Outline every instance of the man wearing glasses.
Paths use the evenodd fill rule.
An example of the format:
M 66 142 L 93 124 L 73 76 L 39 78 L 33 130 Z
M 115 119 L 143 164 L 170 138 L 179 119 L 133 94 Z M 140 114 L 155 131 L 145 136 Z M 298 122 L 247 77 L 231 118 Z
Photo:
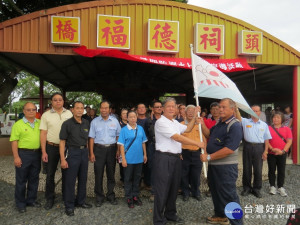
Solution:
M 58 162 L 60 158 L 59 147 L 60 140 L 59 135 L 61 128 L 62 123 L 73 116 L 71 112 L 63 107 L 64 103 L 63 97 L 61 93 L 54 93 L 51 98 L 52 109 L 44 113 L 41 118 L 40 131 L 41 129 L 41 139 L 42 161 L 48 163 L 47 169 L 46 186 L 45 196 L 46 200 L 45 209 L 48 210 L 52 208 L 54 203 L 55 193 L 55 183 L 54 181 L 57 168 Z
M 37 193 L 39 181 L 39 174 L 41 167 L 40 135 L 39 126 L 41 121 L 35 118 L 37 109 L 35 105 L 31 102 L 27 102 L 23 108 L 24 117 L 18 121 L 13 125 L 10 139 L 14 158 L 14 164 L 16 168 L 16 177 L 15 196 L 16 206 L 19 212 L 22 213 L 26 212 L 26 206 L 36 207 L 40 207 L 42 205 L 36 201 L 37 197 Z

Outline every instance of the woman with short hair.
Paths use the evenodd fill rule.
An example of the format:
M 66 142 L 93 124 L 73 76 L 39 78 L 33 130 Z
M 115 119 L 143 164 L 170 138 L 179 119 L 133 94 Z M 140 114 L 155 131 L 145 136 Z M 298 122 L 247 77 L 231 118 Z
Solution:
M 288 196 L 284 188 L 283 188 L 285 176 L 285 171 L 286 159 L 287 153 L 292 143 L 292 133 L 290 128 L 286 126 L 283 126 L 284 121 L 284 117 L 283 113 L 279 112 L 275 112 L 272 117 L 272 121 L 273 125 L 269 127 L 270 133 L 272 137 L 269 141 L 269 145 L 268 156 L 267 158 L 269 170 L 268 174 L 270 186 L 270 194 L 274 195 L 278 192 L 283 197 Z M 278 190 L 276 190 L 275 181 L 276 176 L 275 174 L 277 168 L 277 182 Z
M 134 204 L 139 206 L 143 204 L 139 198 L 139 185 L 141 177 L 143 165 L 147 162 L 146 147 L 145 143 L 147 140 L 144 130 L 141 126 L 137 125 L 137 113 L 134 111 L 128 111 L 127 116 L 128 124 L 122 128 L 119 136 L 118 143 L 120 145 L 120 149 L 122 160 L 122 164 L 124 172 L 124 179 L 125 197 L 127 198 L 128 208 L 134 208 Z

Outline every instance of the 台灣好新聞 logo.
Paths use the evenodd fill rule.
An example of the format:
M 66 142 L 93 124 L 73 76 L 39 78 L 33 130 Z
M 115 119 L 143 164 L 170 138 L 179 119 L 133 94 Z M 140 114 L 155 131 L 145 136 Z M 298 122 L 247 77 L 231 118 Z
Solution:
M 238 203 L 234 202 L 232 202 L 228 203 L 225 207 L 225 215 L 230 219 L 241 219 L 243 216 L 243 211 L 241 207 Z

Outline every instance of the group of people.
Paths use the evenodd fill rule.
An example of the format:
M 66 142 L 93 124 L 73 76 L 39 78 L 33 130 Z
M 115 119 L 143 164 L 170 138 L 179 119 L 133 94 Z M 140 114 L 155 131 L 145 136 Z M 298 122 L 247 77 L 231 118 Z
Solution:
M 16 180 L 15 199 L 17 208 L 20 213 L 26 212 L 26 206 L 42 207 L 37 198 L 41 160 L 47 164 L 46 170 L 45 209 L 49 210 L 54 206 L 55 192 L 55 175 L 59 160 L 62 168 L 62 195 L 65 206 L 65 213 L 69 216 L 74 215 L 74 207 L 89 208 L 93 205 L 86 203 L 86 189 L 88 169 L 88 161 L 94 164 L 96 207 L 101 207 L 105 200 L 114 205 L 118 204 L 114 193 L 116 160 L 119 164 L 121 179 L 124 183 L 125 196 L 129 209 L 143 204 L 139 196 L 141 179 L 152 194 L 150 198 L 154 202 L 153 219 L 154 225 L 165 224 L 169 221 L 184 222 L 177 214 L 176 205 L 178 190 L 181 190 L 184 201 L 188 201 L 190 196 L 201 202 L 200 185 L 200 176 L 203 162 L 208 162 L 208 183 L 214 206 L 214 215 L 206 219 L 209 224 L 242 224 L 242 219 L 228 219 L 225 215 L 224 209 L 227 203 L 232 202 L 240 203 L 236 188 L 236 182 L 238 175 L 238 149 L 243 138 L 243 196 L 253 193 L 257 197 L 262 197 L 260 191 L 262 184 L 262 160 L 268 160 L 269 170 L 270 194 L 280 193 L 283 197 L 287 195 L 284 188 L 285 160 L 292 142 L 291 129 L 283 125 L 284 117 L 282 113 L 276 111 L 272 117 L 273 125 L 269 126 L 259 119 L 260 108 L 257 104 L 251 107 L 258 116 L 249 119 L 241 117 L 234 101 L 227 98 L 211 104 L 209 118 L 197 118 L 201 108 L 191 105 L 177 105 L 175 99 L 167 98 L 164 103 L 157 101 L 153 101 L 151 114 L 147 115 L 146 105 L 142 103 L 138 104 L 135 110 L 122 109 L 119 120 L 111 110 L 111 103 L 105 100 L 100 103 L 100 115 L 97 117 L 86 108 L 87 114 L 84 115 L 84 104 L 78 101 L 73 104 L 72 112 L 64 108 L 63 96 L 59 93 L 54 93 L 51 97 L 51 108 L 41 116 L 41 120 L 35 118 L 37 107 L 31 102 L 26 103 L 23 109 L 24 117 L 13 125 L 11 139 L 16 171 Z M 107 177 L 107 194 L 103 189 L 104 169 Z M 276 167 L 278 171 L 277 178 L 278 191 L 275 187 Z M 251 186 L 252 168 L 254 166 L 254 182 Z M 75 192 L 76 178 L 78 179 L 77 196 Z M 202 132 L 202 138 L 200 138 L 199 128 Z

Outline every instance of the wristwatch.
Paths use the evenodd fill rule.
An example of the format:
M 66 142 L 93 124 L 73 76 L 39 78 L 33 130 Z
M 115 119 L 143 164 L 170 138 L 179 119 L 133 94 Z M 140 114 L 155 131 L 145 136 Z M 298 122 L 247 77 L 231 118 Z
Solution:
M 207 156 L 207 161 L 210 161 L 211 159 L 211 157 L 209 153 Z

